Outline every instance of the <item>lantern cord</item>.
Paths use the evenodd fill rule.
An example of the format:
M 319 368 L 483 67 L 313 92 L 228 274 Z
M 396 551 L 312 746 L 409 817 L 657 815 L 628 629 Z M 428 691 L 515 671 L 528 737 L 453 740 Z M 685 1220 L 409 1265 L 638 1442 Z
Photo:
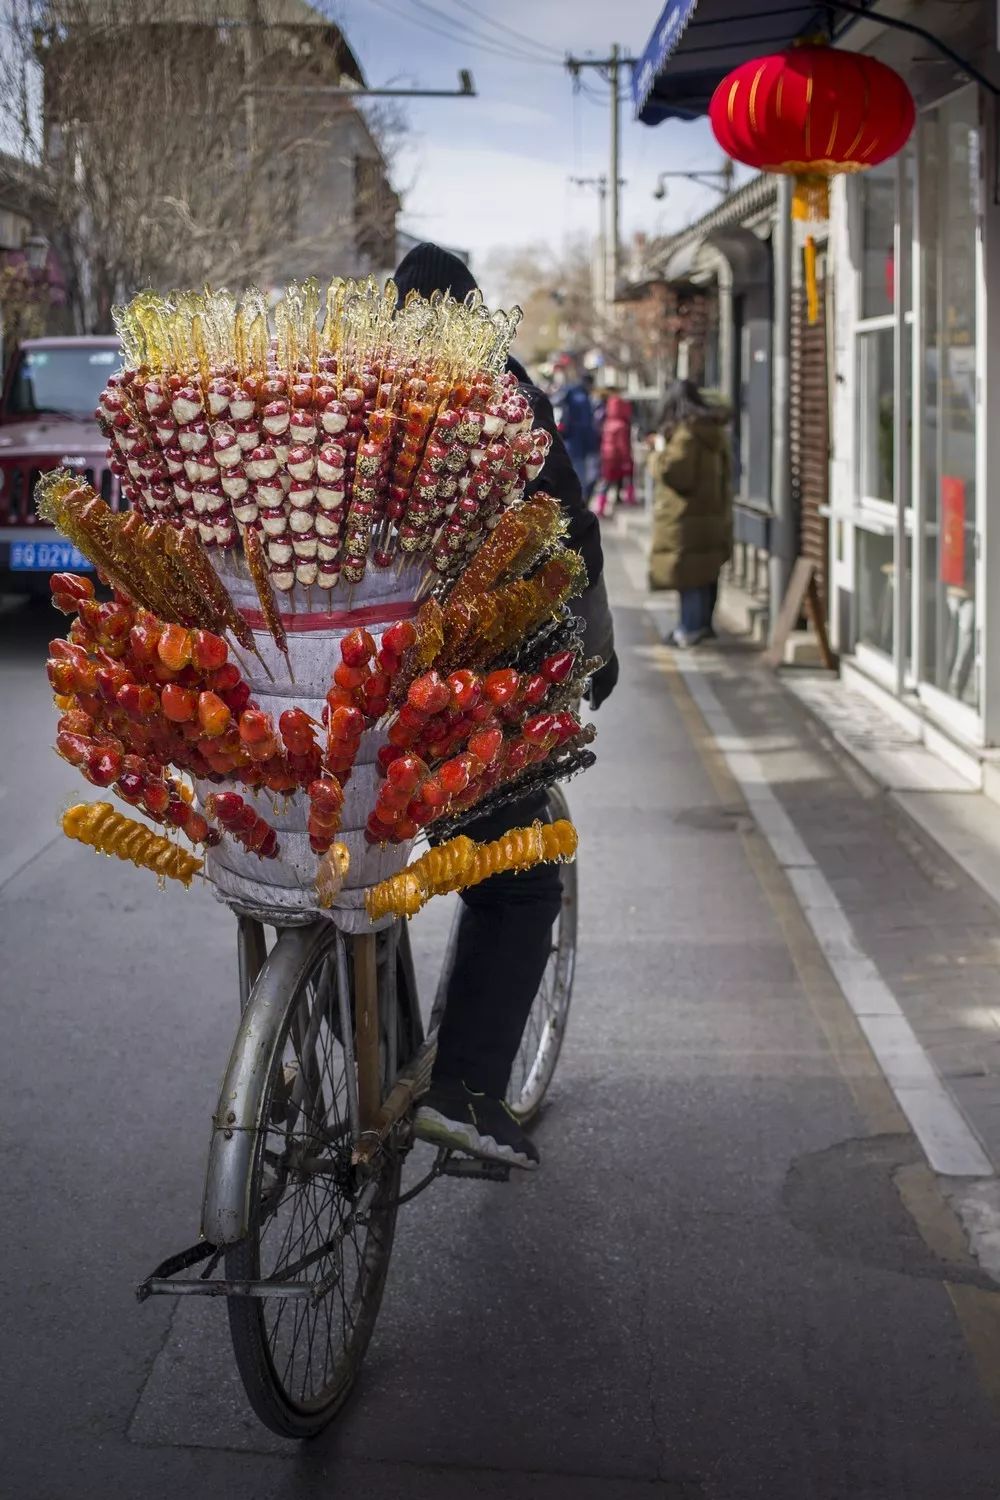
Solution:
M 989 79 L 973 65 L 927 29 L 915 23 L 882 14 L 861 4 L 848 3 L 844 0 L 831 0 L 831 8 L 898 30 L 920 37 L 964 71 L 972 80 L 977 82 L 996 98 L 1000 97 L 1000 87 Z

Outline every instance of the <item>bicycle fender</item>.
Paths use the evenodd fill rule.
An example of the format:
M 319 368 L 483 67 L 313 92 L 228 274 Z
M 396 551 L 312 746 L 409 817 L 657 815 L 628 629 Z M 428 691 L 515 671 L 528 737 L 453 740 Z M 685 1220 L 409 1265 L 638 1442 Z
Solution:
M 206 1175 L 201 1224 L 202 1237 L 217 1246 L 232 1244 L 244 1237 L 247 1231 L 251 1169 L 255 1146 L 255 1132 L 264 1086 L 277 1048 L 289 1001 L 323 945 L 332 945 L 339 937 L 331 922 L 321 920 L 308 926 L 283 929 L 255 980 L 232 1049 L 215 1112 Z

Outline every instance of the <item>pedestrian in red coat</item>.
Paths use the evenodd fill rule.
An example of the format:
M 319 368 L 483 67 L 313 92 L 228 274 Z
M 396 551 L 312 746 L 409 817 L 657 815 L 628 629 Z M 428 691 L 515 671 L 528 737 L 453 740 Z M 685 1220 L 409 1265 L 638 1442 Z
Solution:
M 600 457 L 601 475 L 595 498 L 595 509 L 600 516 L 605 513 L 609 491 L 613 486 L 615 503 L 634 504 L 632 437 L 632 411 L 630 403 L 620 395 L 610 395 L 607 400 L 601 435 Z

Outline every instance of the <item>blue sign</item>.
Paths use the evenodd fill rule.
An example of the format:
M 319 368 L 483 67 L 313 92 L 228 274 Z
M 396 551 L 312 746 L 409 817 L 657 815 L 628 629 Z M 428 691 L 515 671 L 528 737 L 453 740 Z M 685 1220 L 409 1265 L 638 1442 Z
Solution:
M 635 115 L 639 115 L 644 107 L 655 84 L 658 74 L 676 48 L 691 17 L 696 8 L 697 0 L 668 0 L 640 58 L 632 70 L 632 90 Z

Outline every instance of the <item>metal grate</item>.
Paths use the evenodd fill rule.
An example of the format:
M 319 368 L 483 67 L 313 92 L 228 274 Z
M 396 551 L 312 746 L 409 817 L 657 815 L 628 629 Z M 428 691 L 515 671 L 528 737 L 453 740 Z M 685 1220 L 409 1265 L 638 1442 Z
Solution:
M 15 463 L 4 466 L 4 485 L 0 493 L 0 525 L 21 526 L 38 522 L 34 498 L 35 487 L 39 478 L 51 469 Z M 119 509 L 121 500 L 119 481 L 103 463 L 99 468 L 88 468 L 78 471 L 80 479 L 93 486 L 113 509 Z

